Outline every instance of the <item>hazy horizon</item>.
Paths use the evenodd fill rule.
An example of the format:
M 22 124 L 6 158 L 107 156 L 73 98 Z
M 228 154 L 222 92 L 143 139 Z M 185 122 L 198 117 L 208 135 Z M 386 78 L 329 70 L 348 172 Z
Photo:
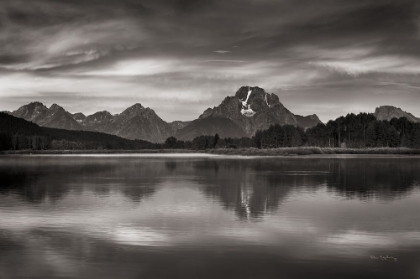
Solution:
M 317 114 L 323 123 L 348 113 L 369 112 L 382 105 L 395 106 L 420 117 L 420 2 L 412 0 L 359 1 L 343 0 L 336 1 L 324 0 L 315 2 L 307 0 L 248 1 L 180 0 L 173 1 L 93 0 L 89 1 L 39 0 L 30 2 L 21 0 L 5 0 L 0 3 L 0 110 L 12 111 L 33 101 L 39 101 L 48 106 L 56 103 L 72 113 L 81 112 L 88 114 L 105 110 L 115 114 L 136 103 L 152 108 L 164 121 L 196 119 L 206 108 L 217 106 L 227 96 L 232 96 L 242 85 L 258 86 L 279 96 L 280 102 L 294 114 L 305 115 Z

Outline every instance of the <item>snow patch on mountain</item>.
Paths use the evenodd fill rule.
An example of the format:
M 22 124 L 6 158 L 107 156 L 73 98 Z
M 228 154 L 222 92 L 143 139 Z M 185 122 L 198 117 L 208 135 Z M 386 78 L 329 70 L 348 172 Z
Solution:
M 252 89 L 249 88 L 247 95 L 247 97 L 245 101 L 242 101 L 242 104 L 245 108 L 247 105 L 247 103 L 250 96 L 252 92 Z
M 245 100 L 243 102 L 242 100 L 242 105 L 241 114 L 245 116 L 249 117 L 253 116 L 256 112 L 251 109 L 250 104 L 247 103 L 250 96 L 252 92 L 252 89 L 249 88 L 247 96 Z
M 251 109 L 252 108 L 244 109 L 242 107 L 241 111 L 242 115 L 249 117 L 253 116 L 256 112 Z
M 268 100 L 267 97 L 268 93 L 265 93 L 265 100 L 268 107 L 272 107 L 268 104 Z

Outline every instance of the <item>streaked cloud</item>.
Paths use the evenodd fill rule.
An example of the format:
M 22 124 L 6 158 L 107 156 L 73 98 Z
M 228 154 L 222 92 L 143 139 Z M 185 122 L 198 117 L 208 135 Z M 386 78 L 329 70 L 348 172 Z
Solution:
M 220 63 L 218 62 L 223 63 L 243 63 L 247 61 L 237 60 L 203 60 L 205 61 L 200 61 L 198 62 L 207 63 L 213 63 L 211 62 Z
M 231 52 L 232 51 L 222 50 L 217 50 L 213 52 L 220 54 L 223 54 Z
M 13 110 L 29 101 L 41 100 L 47 103 L 65 103 L 71 111 L 83 109 L 85 113 L 107 109 L 116 112 L 136 102 L 152 107 L 165 119 L 195 119 L 204 109 L 217 105 L 228 95 L 233 95 L 241 85 L 256 85 L 279 95 L 281 101 L 293 112 L 299 114 L 318 114 L 323 122 L 347 112 L 347 108 L 372 110 L 385 102 L 379 96 L 387 95 L 387 104 L 399 106 L 420 117 L 420 107 L 412 105 L 418 101 L 420 85 L 416 77 L 420 74 L 419 3 L 414 0 L 356 1 L 348 0 L 328 1 L 292 0 L 266 1 L 240 0 L 224 1 L 167 1 L 95 0 L 89 1 L 41 0 L 34 1 L 4 0 L 0 4 L 0 110 Z M 85 106 L 86 99 L 96 100 Z
M 383 56 L 379 57 L 370 57 L 359 59 L 338 60 L 332 61 L 321 61 L 313 62 L 313 64 L 319 66 L 324 67 L 356 77 L 364 74 L 373 73 L 407 74 L 415 75 L 420 74 L 420 59 L 416 59 L 411 57 L 389 56 Z
M 79 73 L 84 75 L 103 76 L 132 76 L 151 75 L 162 74 L 177 71 L 177 72 L 185 70 L 188 68 L 185 64 L 180 63 L 180 61 L 169 60 L 165 59 L 143 59 L 139 60 L 134 60 L 120 61 L 109 67 L 105 69 L 96 69 L 89 71 Z

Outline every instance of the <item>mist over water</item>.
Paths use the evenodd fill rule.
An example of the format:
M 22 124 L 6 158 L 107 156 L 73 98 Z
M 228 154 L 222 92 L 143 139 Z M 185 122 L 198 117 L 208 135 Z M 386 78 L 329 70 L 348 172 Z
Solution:
M 217 156 L 143 156 L 0 156 L 0 278 L 201 278 L 420 278 L 420 158 L 416 157 L 268 158 L 237 158 Z

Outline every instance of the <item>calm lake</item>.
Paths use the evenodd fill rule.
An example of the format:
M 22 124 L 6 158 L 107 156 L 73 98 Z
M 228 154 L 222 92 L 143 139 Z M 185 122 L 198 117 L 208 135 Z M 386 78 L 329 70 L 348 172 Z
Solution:
M 249 158 L 197 155 L 65 156 L 0 156 L 0 278 L 228 278 L 420 278 L 420 157 L 373 157 L 357 156 L 323 157 Z

